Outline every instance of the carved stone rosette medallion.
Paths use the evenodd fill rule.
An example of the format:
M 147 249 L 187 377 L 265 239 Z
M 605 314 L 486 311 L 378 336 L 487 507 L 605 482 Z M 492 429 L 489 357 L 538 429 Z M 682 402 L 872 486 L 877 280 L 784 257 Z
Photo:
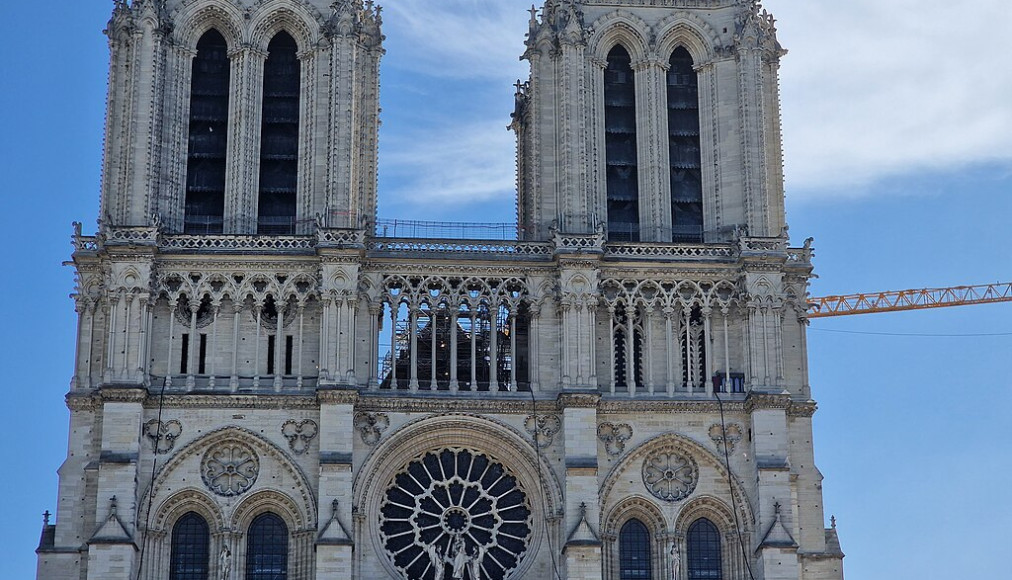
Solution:
M 659 499 L 672 502 L 679 501 L 689 496 L 695 489 L 698 479 L 698 469 L 695 461 L 691 458 L 674 449 L 666 448 L 654 452 L 645 459 L 642 468 L 643 482 L 649 492 Z
M 227 497 L 240 495 L 252 487 L 259 474 L 259 459 L 255 451 L 247 445 L 239 442 L 231 441 L 222 443 L 213 447 L 206 452 L 201 462 L 201 476 L 206 486 L 216 494 Z
M 443 580 L 448 575 L 457 578 L 505 579 L 517 567 L 528 549 L 532 532 L 532 512 L 528 496 L 506 467 L 485 455 L 468 449 L 452 448 L 427 453 L 412 461 L 396 475 L 385 490 L 380 511 L 380 535 L 388 557 L 405 578 L 424 580 Z

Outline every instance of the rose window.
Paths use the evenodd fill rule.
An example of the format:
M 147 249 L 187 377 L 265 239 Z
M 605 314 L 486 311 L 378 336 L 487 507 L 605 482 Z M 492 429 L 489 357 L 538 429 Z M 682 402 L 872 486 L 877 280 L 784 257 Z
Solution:
M 662 450 L 649 455 L 643 463 L 642 473 L 644 484 L 651 493 L 658 498 L 667 501 L 679 501 L 691 494 L 695 487 L 698 477 L 698 471 L 695 463 L 692 459 L 672 450 Z
M 497 580 L 505 578 L 517 567 L 527 550 L 532 532 L 531 511 L 527 495 L 507 468 L 483 454 L 464 449 L 447 449 L 439 452 L 430 452 L 412 461 L 395 476 L 384 493 L 380 514 L 380 531 L 383 544 L 392 563 L 407 578 L 425 580 L 465 579 L 472 580 Z
M 215 446 L 206 453 L 201 464 L 201 474 L 204 482 L 210 490 L 219 495 L 226 496 L 237 496 L 248 490 L 257 479 L 259 472 L 259 460 L 255 451 L 247 445 L 237 442 L 229 442 Z

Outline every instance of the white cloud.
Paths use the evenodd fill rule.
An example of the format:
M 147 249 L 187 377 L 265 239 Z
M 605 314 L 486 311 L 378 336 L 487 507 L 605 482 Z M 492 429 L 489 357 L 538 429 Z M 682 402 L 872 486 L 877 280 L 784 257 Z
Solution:
M 528 67 L 518 59 L 524 50 L 524 37 L 528 15 L 522 2 L 490 2 L 486 0 L 393 0 L 386 5 L 384 11 L 384 31 L 388 39 L 387 45 L 394 60 L 388 60 L 387 64 L 439 77 L 483 79 L 513 79 L 526 76 Z
M 995 161 L 1012 162 L 1012 77 L 1002 55 L 1011 30 L 1007 16 L 1007 3 L 1000 0 L 976 0 L 973 4 L 917 0 L 852 0 L 844 6 L 836 2 L 769 0 L 765 3 L 778 16 L 781 42 L 792 52 L 784 59 L 781 71 L 786 164 L 789 187 L 815 190 L 812 195 L 839 194 L 840 189 L 858 188 L 881 178 L 913 172 L 946 170 Z
M 990 162 L 1012 163 L 1012 75 L 1004 56 L 1006 39 L 1012 36 L 1006 0 L 991 0 L 957 3 L 946 0 L 853 0 L 843 4 L 826 0 L 768 0 L 764 3 L 778 17 L 781 41 L 790 51 L 781 69 L 786 169 L 790 193 L 809 197 L 859 195 L 867 185 L 884 178 L 925 171 L 952 170 Z M 493 84 L 504 87 L 515 78 L 526 76 L 526 63 L 518 62 L 528 18 L 523 1 L 491 2 L 484 0 L 391 0 L 386 7 L 385 30 L 390 51 L 384 63 L 384 79 L 403 70 L 457 82 L 474 83 L 476 96 Z M 453 104 L 432 103 L 432 114 L 444 120 L 435 132 L 418 128 L 407 134 L 384 130 L 382 172 L 398 185 L 383 195 L 408 196 L 412 200 L 483 200 L 512 192 L 514 176 L 512 138 L 502 130 L 505 121 L 501 111 L 488 110 L 488 123 L 461 118 Z
M 381 160 L 384 181 L 390 180 L 391 188 L 385 192 L 404 202 L 438 208 L 442 204 L 462 203 L 479 203 L 514 194 L 515 188 L 515 151 L 513 134 L 505 130 L 505 122 L 480 122 L 470 124 L 446 126 L 439 129 L 421 128 L 386 138 Z M 507 221 L 511 216 L 500 216 L 487 221 Z

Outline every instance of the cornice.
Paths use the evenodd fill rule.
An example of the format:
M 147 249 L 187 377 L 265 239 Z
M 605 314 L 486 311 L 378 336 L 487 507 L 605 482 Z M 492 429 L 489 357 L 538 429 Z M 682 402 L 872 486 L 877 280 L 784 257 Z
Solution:
M 355 407 L 355 411 L 418 413 L 461 413 L 526 415 L 532 413 L 533 403 L 529 398 L 519 399 L 505 399 L 485 398 L 487 399 L 381 397 L 363 396 Z M 537 400 L 537 414 L 556 413 L 560 411 L 559 405 L 554 401 Z

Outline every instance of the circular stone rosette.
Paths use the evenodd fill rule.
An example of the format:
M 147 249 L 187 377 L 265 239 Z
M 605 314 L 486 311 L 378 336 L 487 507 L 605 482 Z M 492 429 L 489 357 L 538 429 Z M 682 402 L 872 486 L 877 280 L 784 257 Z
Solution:
M 500 463 L 481 453 L 466 449 L 452 448 L 427 453 L 413 460 L 394 477 L 384 492 L 380 510 L 380 536 L 387 555 L 404 577 L 414 580 L 443 580 L 449 578 L 479 578 L 483 580 L 498 580 L 508 577 L 518 566 L 528 549 L 532 531 L 532 512 L 528 497 L 510 471 Z
M 681 500 L 689 496 L 695 489 L 698 479 L 698 467 L 693 459 L 676 450 L 670 449 L 663 449 L 649 455 L 644 461 L 642 468 L 642 475 L 644 484 L 650 493 L 662 500 L 672 502 Z
M 257 479 L 259 472 L 259 459 L 255 451 L 246 444 L 238 442 L 226 442 L 213 447 L 206 452 L 201 463 L 201 476 L 206 486 L 214 493 L 223 496 L 237 496 L 250 489 Z

